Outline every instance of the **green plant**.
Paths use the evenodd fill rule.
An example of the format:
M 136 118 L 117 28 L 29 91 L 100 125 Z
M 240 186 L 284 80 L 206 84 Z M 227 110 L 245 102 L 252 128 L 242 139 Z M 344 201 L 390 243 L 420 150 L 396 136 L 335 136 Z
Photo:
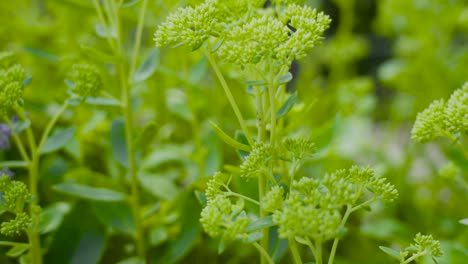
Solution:
M 399 252 L 389 248 L 381 246 L 380 249 L 392 257 L 398 260 L 401 264 L 405 264 L 413 262 L 425 257 L 431 257 L 434 263 L 437 263 L 435 257 L 440 257 L 443 253 L 440 246 L 440 242 L 436 240 L 430 235 L 423 235 L 419 233 L 414 237 L 415 244 L 412 244 L 408 247 Z

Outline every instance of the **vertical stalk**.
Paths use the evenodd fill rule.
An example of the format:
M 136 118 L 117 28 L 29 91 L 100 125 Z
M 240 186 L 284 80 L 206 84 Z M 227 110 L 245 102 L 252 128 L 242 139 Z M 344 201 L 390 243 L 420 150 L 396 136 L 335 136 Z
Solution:
M 222 74 L 216 62 L 213 58 L 209 50 L 205 50 L 205 53 L 217 77 L 223 88 L 227 98 L 237 118 L 242 130 L 244 133 L 250 145 L 253 147 L 254 143 L 250 135 L 250 132 L 248 131 L 246 123 L 232 94 L 227 83 Z
M 316 256 L 315 254 L 316 262 L 317 264 L 321 264 L 323 263 L 322 256 L 322 241 L 318 240 L 316 242 Z
M 29 188 L 32 195 L 35 199 L 31 202 L 30 207 L 30 213 L 33 214 L 34 207 L 39 204 L 38 183 L 39 174 L 38 171 L 38 167 L 40 155 L 37 149 L 36 143 L 33 132 L 31 127 L 28 127 L 27 131 L 26 131 L 31 154 L 31 158 L 28 169 L 29 171 Z M 40 239 L 39 235 L 33 227 L 28 233 L 28 237 L 31 247 L 31 255 L 33 264 L 42 264 L 41 248 Z M 25 117 L 24 112 L 20 111 L 19 114 L 24 121 Z
M 297 245 L 293 237 L 289 238 L 289 247 L 291 251 L 294 261 L 295 264 L 301 264 L 303 263 L 301 258 L 300 255 Z
M 275 94 L 276 84 L 273 83 L 268 85 L 268 89 L 270 104 L 270 143 L 274 149 L 275 145 L 276 147 L 276 109 Z
M 337 248 L 339 242 L 339 238 L 335 238 L 333 242 L 332 248 L 328 262 L 328 264 L 333 264 Z M 343 228 L 346 222 L 353 210 L 352 206 L 348 205 L 345 213 L 341 223 L 340 225 L 340 229 Z

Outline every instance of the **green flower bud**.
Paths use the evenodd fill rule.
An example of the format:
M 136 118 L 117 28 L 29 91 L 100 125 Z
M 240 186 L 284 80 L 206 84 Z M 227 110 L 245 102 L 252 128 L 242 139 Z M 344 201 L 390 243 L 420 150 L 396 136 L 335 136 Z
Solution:
M 97 96 L 103 87 L 103 82 L 100 73 L 99 69 L 95 66 L 90 64 L 74 64 L 68 74 L 67 78 L 73 83 L 73 87 L 71 91 L 74 94 L 83 97 L 93 96 Z
M 8 236 L 12 237 L 21 235 L 23 232 L 27 231 L 29 227 L 30 227 L 32 222 L 30 217 L 24 212 L 23 212 L 16 215 L 15 219 L 13 219 L 7 222 L 3 222 L 0 227 L 0 233 L 6 236 Z
M 261 205 L 264 210 L 268 212 L 273 212 L 281 208 L 282 206 L 283 201 L 284 197 L 284 189 L 280 186 L 274 186 L 263 198 L 262 202 L 261 200 Z
M 244 161 L 240 168 L 240 176 L 248 179 L 258 177 L 262 172 L 265 167 L 267 162 L 271 156 L 273 151 L 270 145 L 264 144 L 256 144 L 253 148 L 250 154 Z
M 16 64 L 8 68 L 0 70 L 0 115 L 6 116 L 11 109 L 18 106 L 22 105 L 22 101 L 23 89 L 24 87 L 23 82 L 26 78 L 26 74 L 24 68 L 18 64 Z
M 445 108 L 445 104 L 444 100 L 436 100 L 426 109 L 422 112 L 417 115 L 416 121 L 411 132 L 412 139 L 418 142 L 422 143 L 426 143 L 431 141 L 442 135 L 442 131 L 444 128 L 445 113 L 444 115 Z

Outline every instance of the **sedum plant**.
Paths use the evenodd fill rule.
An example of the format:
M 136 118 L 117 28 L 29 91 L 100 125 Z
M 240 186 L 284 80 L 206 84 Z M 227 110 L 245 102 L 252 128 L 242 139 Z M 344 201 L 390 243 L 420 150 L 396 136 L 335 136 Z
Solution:
M 358 166 L 324 175 L 304 175 L 301 171 L 303 164 L 315 155 L 316 150 L 313 141 L 305 137 L 288 137 L 284 132 L 284 117 L 294 105 L 297 94 L 287 94 L 285 86 L 293 77 L 289 70 L 293 61 L 304 58 L 322 40 L 322 35 L 331 22 L 328 16 L 296 1 L 274 1 L 270 7 L 264 8 L 264 1 L 223 1 L 209 0 L 197 6 L 182 8 L 170 15 L 156 30 L 154 39 L 157 46 L 174 46 L 187 45 L 192 51 L 202 48 L 222 86 L 237 118 L 242 131 L 233 138 L 213 123 L 212 127 L 225 142 L 241 152 L 242 162 L 239 167 L 229 166 L 228 170 L 216 173 L 207 183 L 206 204 L 202 211 L 200 220 L 205 231 L 211 236 L 220 238 L 219 253 L 233 241 L 238 240 L 251 244 L 259 251 L 261 263 L 274 263 L 274 249 L 269 246 L 282 240 L 287 242 L 295 263 L 303 263 L 300 245 L 307 246 L 314 255 L 316 263 L 333 263 L 340 239 L 345 233 L 346 222 L 352 213 L 379 200 L 391 202 L 399 195 L 393 185 L 387 182 L 385 178 L 378 177 L 371 168 Z M 256 112 L 256 137 L 252 132 L 243 116 L 218 65 L 217 60 L 233 67 L 237 77 L 245 82 Z M 258 192 L 252 197 L 232 190 L 230 183 L 237 178 L 257 182 Z M 325 254 L 324 246 L 328 240 L 333 240 L 329 254 Z
M 414 261 L 418 262 L 423 258 L 428 257 L 432 258 L 434 263 L 438 263 L 435 258 L 443 255 L 439 241 L 434 239 L 431 235 L 422 235 L 421 233 L 417 233 L 414 239 L 414 244 L 411 244 L 410 246 L 403 249 L 399 252 L 393 249 L 386 247 L 381 246 L 380 249 L 392 257 L 399 261 L 400 264 L 406 264 L 411 263 Z
M 0 233 L 5 236 L 12 238 L 18 237 L 24 234 L 27 235 L 29 243 L 24 243 L 8 241 L 0 241 L 0 245 L 5 246 L 11 246 L 11 249 L 7 253 L 8 256 L 13 257 L 20 257 L 22 263 L 35 263 L 34 257 L 39 253 L 33 251 L 38 250 L 34 243 L 35 238 L 37 235 L 39 227 L 41 208 L 33 202 L 35 198 L 29 191 L 24 183 L 19 181 L 13 180 L 11 176 L 2 172 L 0 175 L 0 193 L 2 198 L 0 205 L 0 213 L 3 215 L 7 215 L 10 220 L 2 222 L 0 226 Z

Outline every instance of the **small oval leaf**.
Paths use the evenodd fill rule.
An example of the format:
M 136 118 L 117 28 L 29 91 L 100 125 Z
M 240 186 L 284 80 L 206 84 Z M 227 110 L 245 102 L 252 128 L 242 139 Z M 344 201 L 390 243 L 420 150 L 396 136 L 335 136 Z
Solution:
M 125 131 L 125 124 L 123 120 L 121 119 L 115 119 L 112 123 L 110 134 L 110 140 L 114 156 L 119 163 L 126 168 L 128 168 L 129 167 L 128 162 L 128 156 L 126 140 Z
M 56 129 L 43 145 L 40 150 L 41 153 L 48 153 L 56 151 L 64 147 L 73 137 L 75 133 L 76 129 L 75 127 L 68 127 L 70 128 Z
M 145 61 L 140 65 L 133 78 L 134 83 L 146 81 L 150 76 L 151 77 L 158 67 L 160 62 L 160 53 L 159 49 L 155 48 L 154 47 L 146 57 Z
M 292 108 L 297 101 L 297 91 L 296 91 L 288 98 L 278 111 L 276 115 L 277 118 L 280 118 L 286 115 Z
M 382 246 L 379 246 L 380 249 L 387 254 L 392 257 L 398 260 L 401 260 L 401 256 L 399 252 L 391 248 L 386 247 Z

